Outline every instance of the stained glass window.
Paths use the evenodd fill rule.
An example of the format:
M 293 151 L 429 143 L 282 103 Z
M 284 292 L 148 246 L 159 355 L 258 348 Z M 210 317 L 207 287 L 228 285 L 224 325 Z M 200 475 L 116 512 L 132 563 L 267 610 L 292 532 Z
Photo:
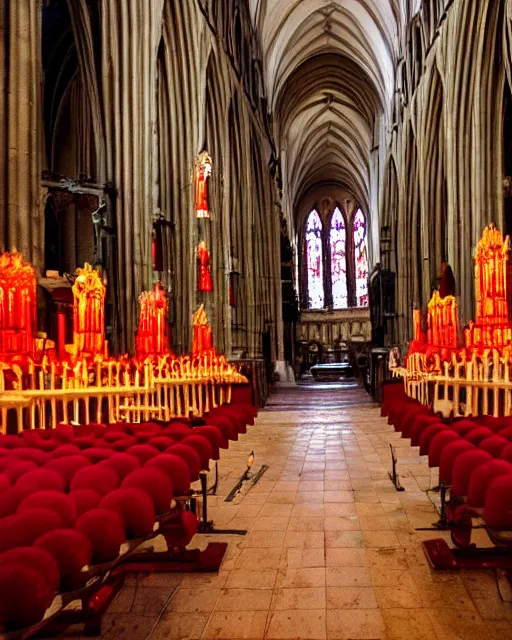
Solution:
M 331 263 L 331 272 L 332 292 L 333 308 L 343 309 L 348 307 L 347 271 L 346 258 L 346 230 L 344 218 L 339 208 L 336 208 L 331 220 L 330 237 Z
M 314 209 L 309 215 L 306 228 L 306 250 L 309 304 L 308 307 L 312 309 L 320 309 L 324 307 L 323 267 L 322 234 L 322 224 L 318 212 Z
M 356 305 L 360 307 L 368 306 L 368 252 L 367 229 L 366 220 L 364 215 L 359 208 L 353 219 L 353 232 L 355 261 Z

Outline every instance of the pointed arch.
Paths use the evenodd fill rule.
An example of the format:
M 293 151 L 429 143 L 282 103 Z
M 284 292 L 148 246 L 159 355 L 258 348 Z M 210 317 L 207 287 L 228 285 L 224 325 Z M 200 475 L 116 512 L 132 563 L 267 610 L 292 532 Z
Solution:
M 322 236 L 322 223 L 318 213 L 315 208 L 309 215 L 306 222 L 305 251 L 306 251 L 307 281 L 308 309 L 319 309 L 323 308 L 325 299 L 324 290 L 323 255 Z
M 355 285 L 356 307 L 368 307 L 368 279 L 369 273 L 368 250 L 368 227 L 366 217 L 361 209 L 357 209 L 353 218 L 352 229 L 354 249 Z
M 345 217 L 337 206 L 331 218 L 329 238 L 330 252 L 330 270 L 333 308 L 338 309 L 344 309 L 348 307 L 348 291 L 347 268 L 347 235 Z

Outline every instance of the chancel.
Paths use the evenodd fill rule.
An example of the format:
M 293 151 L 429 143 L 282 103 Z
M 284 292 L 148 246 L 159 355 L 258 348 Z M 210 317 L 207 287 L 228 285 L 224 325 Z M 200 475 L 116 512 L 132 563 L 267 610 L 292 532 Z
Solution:
M 0 3 L 0 385 L 0 636 L 5 639 L 87 637 L 139 640 L 512 640 L 512 125 L 512 0 L 5 0 Z

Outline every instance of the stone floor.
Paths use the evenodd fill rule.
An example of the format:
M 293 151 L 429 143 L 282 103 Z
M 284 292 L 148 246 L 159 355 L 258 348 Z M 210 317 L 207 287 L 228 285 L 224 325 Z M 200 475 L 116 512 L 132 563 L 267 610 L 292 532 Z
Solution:
M 214 536 L 230 543 L 219 575 L 157 575 L 132 577 L 114 602 L 104 620 L 103 637 L 114 640 L 171 639 L 277 640 L 308 639 L 401 640 L 512 639 L 512 604 L 501 601 L 493 572 L 434 573 L 428 567 L 420 544 L 422 539 L 440 536 L 435 532 L 417 532 L 416 527 L 429 527 L 436 519 L 435 509 L 426 490 L 434 481 L 424 460 L 392 431 L 365 393 L 350 383 L 339 385 L 313 385 L 283 389 L 275 394 L 250 431 L 222 455 L 220 495 L 212 500 L 210 513 L 218 528 L 247 528 L 247 536 Z M 223 501 L 243 471 L 251 449 L 255 452 L 254 470 L 266 463 L 270 468 L 253 488 L 245 488 L 232 504 Z M 388 478 L 390 441 L 397 444 L 404 493 L 397 493 Z M 195 541 L 196 546 L 206 544 L 205 535 Z

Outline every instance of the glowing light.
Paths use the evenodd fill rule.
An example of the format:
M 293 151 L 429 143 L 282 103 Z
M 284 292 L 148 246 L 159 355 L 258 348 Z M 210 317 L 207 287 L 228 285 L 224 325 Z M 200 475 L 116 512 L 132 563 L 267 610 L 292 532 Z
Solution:
M 36 324 L 36 274 L 32 265 L 24 261 L 22 256 L 14 248 L 11 252 L 7 252 L 0 255 L 0 355 L 29 355 L 34 353 L 34 335 Z
M 306 230 L 306 255 L 308 278 L 308 286 L 309 308 L 314 309 L 320 309 L 324 307 L 323 265 L 322 232 L 322 224 L 318 212 L 314 209 L 309 215 Z
M 331 269 L 332 289 L 333 307 L 343 309 L 348 307 L 347 273 L 346 256 L 346 230 L 344 218 L 339 208 L 336 208 L 331 220 L 330 238 L 331 260 Z
M 136 352 L 138 358 L 152 357 L 169 353 L 170 349 L 167 327 L 168 304 L 166 295 L 159 282 L 152 292 L 143 292 L 139 297 L 139 310 L 140 314 L 136 337 Z
M 86 355 L 93 356 L 104 353 L 105 345 L 104 311 L 105 287 L 98 272 L 92 268 L 90 264 L 85 263 L 84 268 L 77 268 L 77 276 L 72 289 L 74 296 L 74 354 L 76 358 Z

